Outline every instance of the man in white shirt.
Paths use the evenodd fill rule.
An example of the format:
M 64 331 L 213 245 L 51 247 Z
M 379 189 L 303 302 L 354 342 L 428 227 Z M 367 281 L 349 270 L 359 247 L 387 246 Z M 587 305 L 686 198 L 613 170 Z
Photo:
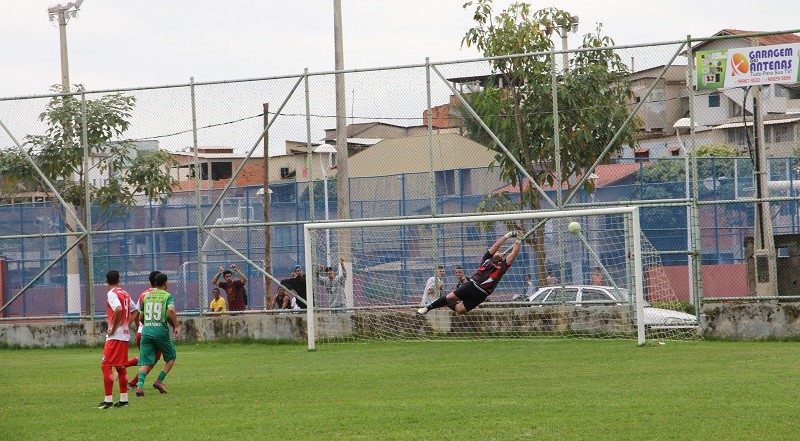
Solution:
M 425 306 L 432 302 L 443 294 L 444 280 L 444 266 L 439 264 L 436 275 L 431 277 L 427 280 L 420 304 L 421 306 Z

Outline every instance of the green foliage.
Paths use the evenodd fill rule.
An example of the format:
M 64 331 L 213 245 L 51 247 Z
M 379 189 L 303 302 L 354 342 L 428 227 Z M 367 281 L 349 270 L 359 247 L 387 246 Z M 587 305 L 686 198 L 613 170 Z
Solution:
M 467 98 L 471 106 L 523 167 L 540 186 L 555 186 L 554 130 L 560 133 L 560 159 L 564 184 L 571 177 L 582 174 L 585 168 L 595 162 L 629 115 L 628 104 L 632 95 L 625 81 L 628 71 L 618 55 L 610 49 L 576 53 L 569 62 L 569 70 L 559 72 L 556 83 L 560 125 L 554 128 L 551 75 L 553 58 L 549 56 L 534 56 L 496 59 L 491 61 L 493 71 L 503 84 L 490 83 L 484 88 L 471 90 Z M 492 0 L 468 2 L 465 7 L 475 6 L 475 26 L 467 31 L 461 44 L 475 47 L 488 57 L 548 51 L 554 47 L 551 38 L 553 26 L 557 27 L 573 18 L 568 12 L 553 8 L 546 8 L 532 13 L 528 4 L 516 3 L 496 16 L 492 16 Z M 491 136 L 461 110 L 469 137 L 497 151 L 495 161 L 500 166 L 501 178 L 512 186 L 519 184 L 520 170 L 495 144 Z M 613 40 L 602 35 L 599 25 L 597 31 L 583 37 L 582 48 L 597 48 L 613 45 Z M 540 208 L 539 195 L 533 187 L 525 187 L 520 201 L 513 201 L 520 206 L 535 209 Z M 623 130 L 612 151 L 634 142 L 635 123 Z
M 725 144 L 707 144 L 705 145 L 698 146 L 696 150 L 698 157 L 733 157 L 737 156 L 738 149 L 736 147 Z
M 171 195 L 176 181 L 169 173 L 169 168 L 177 163 L 170 153 L 162 151 L 142 153 L 137 156 L 134 143 L 125 139 L 124 135 L 130 126 L 129 120 L 136 102 L 135 98 L 117 93 L 85 100 L 86 141 L 91 170 L 85 170 L 83 141 L 84 109 L 78 95 L 61 96 L 53 97 L 38 118 L 48 126 L 44 135 L 27 135 L 25 148 L 28 154 L 66 202 L 82 208 L 85 204 L 86 191 L 83 186 L 88 185 L 91 201 L 105 210 L 114 207 L 125 209 L 135 205 L 135 195 L 145 195 L 157 200 Z M 2 174 L 2 188 L 5 193 L 35 191 L 50 192 L 32 166 L 18 150 L 0 151 L 0 170 Z M 103 175 L 109 179 L 102 186 L 96 186 L 89 182 L 88 173 Z M 84 87 L 77 85 L 75 92 L 84 92 Z M 60 93 L 60 86 L 54 86 L 53 90 Z
M 325 184 L 323 180 L 313 181 L 314 195 L 314 200 L 319 201 L 324 200 L 325 194 Z M 327 187 L 328 185 L 328 198 L 329 202 L 337 201 L 337 188 L 336 177 L 328 177 Z M 299 202 L 304 204 L 309 201 L 310 193 L 310 186 L 307 185 L 301 193 L 299 197 Z
M 15 150 L 0 150 L 0 196 L 9 196 L 25 192 L 31 189 L 37 188 L 37 182 L 29 163 L 22 152 Z

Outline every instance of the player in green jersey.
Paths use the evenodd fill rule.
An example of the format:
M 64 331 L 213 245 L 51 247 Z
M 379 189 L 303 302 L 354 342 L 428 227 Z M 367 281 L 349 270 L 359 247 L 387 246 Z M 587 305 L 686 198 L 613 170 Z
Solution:
M 168 277 L 164 274 L 159 272 L 154 278 L 156 288 L 145 295 L 140 306 L 140 319 L 143 323 L 139 363 L 140 367 L 137 386 L 135 393 L 137 397 L 145 395 L 143 389 L 145 378 L 156 362 L 156 350 L 162 351 L 165 364 L 153 386 L 161 393 L 168 393 L 162 383 L 174 364 L 176 357 L 175 347 L 170 334 L 169 324 L 172 326 L 174 339 L 179 337 L 179 327 L 177 315 L 174 304 L 174 297 L 166 291 Z

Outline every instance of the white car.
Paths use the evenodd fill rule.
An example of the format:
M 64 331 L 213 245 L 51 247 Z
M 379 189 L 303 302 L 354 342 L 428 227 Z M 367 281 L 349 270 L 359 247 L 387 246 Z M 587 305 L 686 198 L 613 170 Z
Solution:
M 573 305 L 577 307 L 583 306 L 622 305 L 628 304 L 630 297 L 627 289 L 617 288 L 610 286 L 586 285 L 567 285 L 541 288 L 526 299 L 534 306 L 563 305 Z M 645 300 L 644 305 L 644 325 L 650 327 L 654 326 L 677 327 L 697 326 L 698 322 L 696 316 L 685 312 L 653 307 Z

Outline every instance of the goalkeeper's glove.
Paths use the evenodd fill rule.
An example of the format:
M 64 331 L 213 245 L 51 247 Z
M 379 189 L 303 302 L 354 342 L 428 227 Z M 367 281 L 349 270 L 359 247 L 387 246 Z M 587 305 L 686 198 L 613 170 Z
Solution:
M 508 231 L 504 236 L 506 239 L 511 238 L 517 237 L 517 232 L 515 231 Z

